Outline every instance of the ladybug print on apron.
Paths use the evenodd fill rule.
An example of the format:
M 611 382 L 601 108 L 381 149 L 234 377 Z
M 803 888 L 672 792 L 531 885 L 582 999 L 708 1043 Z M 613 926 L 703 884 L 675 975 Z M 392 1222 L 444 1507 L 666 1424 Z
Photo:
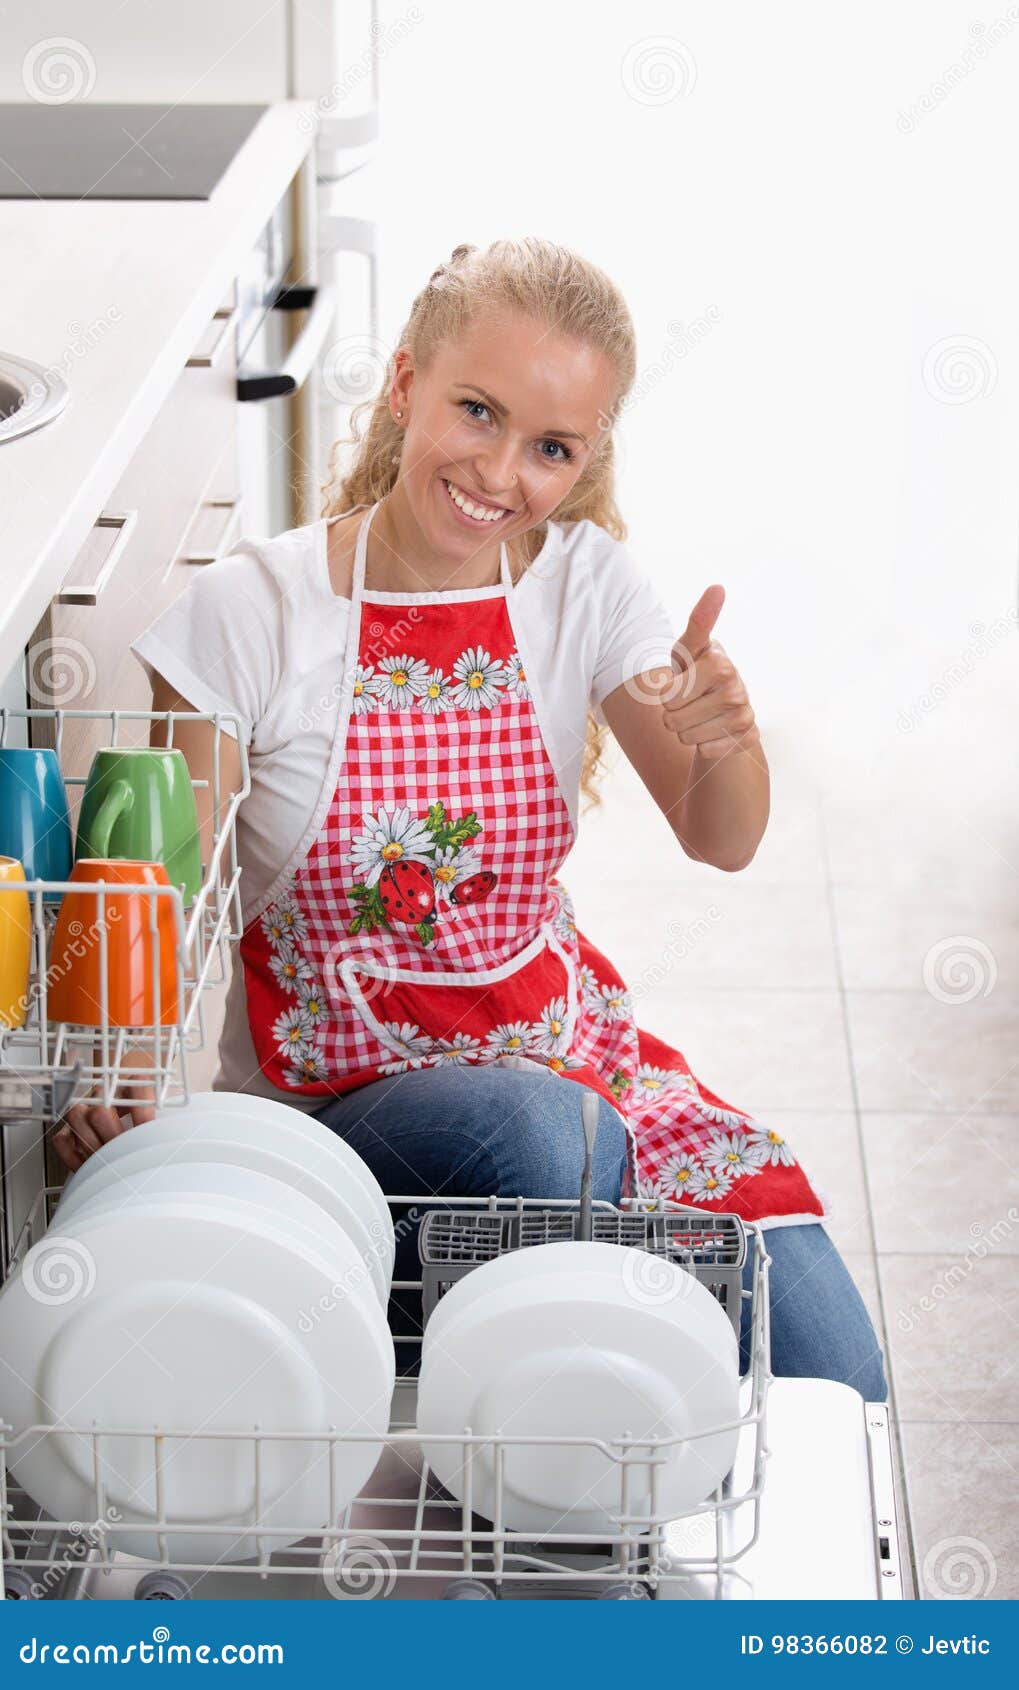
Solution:
M 494 890 L 498 876 L 489 870 L 470 872 L 478 856 L 461 843 L 479 834 L 481 828 L 473 811 L 459 823 L 449 825 L 442 802 L 431 804 L 425 823 L 401 818 L 400 825 L 383 816 L 373 818 L 369 830 L 352 847 L 355 860 L 368 860 L 372 865 L 366 881 L 352 887 L 348 896 L 359 909 L 348 929 L 352 934 L 374 930 L 378 925 L 413 927 L 424 945 L 433 942 L 437 886 L 448 892 L 450 904 L 457 905 L 480 902 Z M 385 839 L 387 829 L 401 825 L 407 829 L 402 837 Z M 382 852 L 380 865 L 377 842 L 380 837 L 386 840 Z M 434 866 L 428 851 L 441 853 Z
M 261 1069 L 282 1094 L 329 1097 L 417 1067 L 500 1061 L 579 1081 L 612 1102 L 629 1130 L 632 1191 L 755 1220 L 821 1220 L 825 1211 L 780 1133 L 729 1105 L 697 1080 L 680 1052 L 636 1025 L 632 1000 L 618 973 L 576 928 L 571 900 L 556 876 L 574 842 L 574 828 L 541 728 L 513 615 L 513 588 L 504 545 L 498 586 L 405 595 L 364 589 L 367 535 L 377 504 L 368 510 L 358 535 L 342 696 L 329 766 L 308 832 L 245 926 L 240 943 L 251 1032 Z

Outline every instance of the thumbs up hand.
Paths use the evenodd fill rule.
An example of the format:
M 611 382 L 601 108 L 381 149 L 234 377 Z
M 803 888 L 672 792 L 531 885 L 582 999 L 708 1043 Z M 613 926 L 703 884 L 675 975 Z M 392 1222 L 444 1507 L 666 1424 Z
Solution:
M 710 637 L 724 603 L 725 591 L 719 584 L 707 587 L 691 611 L 686 628 L 671 650 L 675 681 L 668 688 L 662 703 L 666 723 L 685 745 L 692 746 L 707 760 L 717 760 L 736 750 L 747 749 L 760 742 L 760 735 L 745 687 L 738 672 L 718 641 Z

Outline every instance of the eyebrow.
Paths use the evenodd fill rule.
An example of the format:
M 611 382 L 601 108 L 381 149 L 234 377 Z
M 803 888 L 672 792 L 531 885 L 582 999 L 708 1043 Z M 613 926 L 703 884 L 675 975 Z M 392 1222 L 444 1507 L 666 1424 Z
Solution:
M 508 415 L 507 408 L 491 394 L 477 384 L 473 383 L 465 384 L 459 383 L 454 385 L 464 389 L 471 388 L 476 392 L 495 410 L 503 415 Z M 552 428 L 545 431 L 545 436 L 576 439 L 587 445 L 587 438 L 577 431 Z

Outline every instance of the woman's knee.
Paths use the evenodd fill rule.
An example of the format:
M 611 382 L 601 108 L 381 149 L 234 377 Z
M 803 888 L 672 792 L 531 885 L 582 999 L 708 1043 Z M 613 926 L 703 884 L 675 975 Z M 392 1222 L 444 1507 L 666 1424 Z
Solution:
M 857 1288 L 835 1245 L 820 1224 L 810 1223 L 765 1231 L 765 1249 L 771 1258 L 768 1280 L 771 1344 L 771 1372 L 776 1376 L 823 1378 L 852 1386 L 868 1401 L 883 1401 L 888 1397 L 883 1355 L 873 1324 Z M 747 1345 L 747 1305 L 745 1301 L 741 1365 L 744 1372 L 749 1364 Z M 750 1263 L 743 1284 L 750 1288 Z
M 585 1142 L 581 1110 L 582 1096 L 589 1089 L 574 1082 L 515 1074 L 504 1074 L 503 1078 L 524 1082 L 511 1088 L 513 1105 L 498 1147 L 493 1146 L 504 1194 L 565 1199 L 578 1198 L 585 1159 Z M 618 1203 L 625 1172 L 627 1149 L 627 1132 L 618 1111 L 596 1092 L 599 1106 L 599 1119 L 592 1160 L 592 1188 L 595 1199 Z
M 360 1103 L 341 1099 L 339 1107 L 320 1111 L 320 1117 L 364 1155 L 380 1176 L 403 1170 L 403 1186 L 412 1167 L 425 1177 L 429 1190 L 458 1189 L 464 1194 L 573 1198 L 579 1195 L 585 1150 L 581 1111 L 582 1095 L 590 1089 L 541 1071 L 530 1073 L 486 1063 L 475 1068 L 423 1069 L 364 1088 Z M 600 1200 L 618 1202 L 626 1167 L 627 1133 L 618 1111 L 598 1093 L 599 1118 L 592 1165 L 593 1195 Z
M 479 1159 L 478 1170 L 493 1180 L 497 1195 L 572 1199 L 579 1195 L 585 1151 L 581 1112 L 582 1094 L 590 1089 L 538 1070 L 534 1074 L 488 1064 L 450 1076 L 446 1090 L 447 1104 L 455 1097 L 455 1121 L 487 1154 Z M 626 1162 L 626 1131 L 618 1112 L 597 1093 L 599 1104 L 599 1119 L 592 1164 L 593 1195 L 601 1200 L 618 1201 Z

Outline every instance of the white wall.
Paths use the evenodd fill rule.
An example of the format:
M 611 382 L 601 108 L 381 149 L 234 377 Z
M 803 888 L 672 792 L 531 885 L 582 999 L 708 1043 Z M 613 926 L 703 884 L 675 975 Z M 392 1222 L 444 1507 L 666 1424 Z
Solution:
M 626 415 L 619 493 L 634 547 L 675 613 L 677 636 L 703 586 L 721 580 L 728 597 L 715 633 L 742 669 L 770 748 L 809 784 L 897 789 L 902 777 L 1000 783 L 1011 776 L 1014 702 L 1017 518 L 1017 247 L 1011 175 L 1016 154 L 1019 13 L 981 8 L 982 36 L 962 0 L 930 0 L 891 10 L 868 0 L 838 15 L 800 1 L 773 6 L 646 3 L 610 8 L 522 1 L 498 10 L 456 0 L 417 7 L 386 1 L 383 20 L 419 19 L 382 61 L 383 331 L 395 336 L 413 293 L 455 243 L 530 231 L 557 237 L 604 265 L 624 290 L 636 322 L 641 370 L 665 361 L 667 372 Z M 932 713 L 916 703 L 971 648 L 974 673 Z M 718 316 L 688 354 L 668 326 L 708 316 Z M 932 347 L 949 342 L 948 369 L 973 379 L 973 396 L 962 404 Z M 965 70 L 945 98 L 935 88 L 954 63 Z M 1004 712 L 994 747 L 985 742 L 994 701 Z M 897 721 L 914 706 L 919 726 L 907 733 Z

